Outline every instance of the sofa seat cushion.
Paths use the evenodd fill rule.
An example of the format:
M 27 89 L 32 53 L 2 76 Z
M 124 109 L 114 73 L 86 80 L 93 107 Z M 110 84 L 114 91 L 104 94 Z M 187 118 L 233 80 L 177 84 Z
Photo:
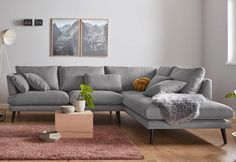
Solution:
M 92 95 L 94 98 L 94 102 L 95 106 L 98 105 L 118 105 L 122 103 L 122 95 L 113 91 L 93 91 Z M 73 101 L 77 99 L 79 95 L 80 91 L 81 90 L 74 90 L 70 92 L 69 91 L 70 103 L 71 104 L 73 104 Z
M 163 118 L 161 114 L 160 115 L 160 110 L 157 106 L 152 103 L 151 97 L 147 97 L 142 94 L 142 92 L 132 91 L 124 91 L 123 93 L 122 91 L 123 99 L 123 104 L 129 108 L 127 109 L 129 109 L 143 117 L 147 119 L 163 120 Z M 223 104 L 216 102 L 212 101 L 208 101 L 204 103 L 203 103 L 200 108 L 200 114 L 198 118 L 196 119 L 227 119 L 232 117 L 233 115 L 233 110 L 229 107 Z
M 64 105 L 69 104 L 69 97 L 67 93 L 62 91 L 52 90 L 48 90 L 50 91 L 29 91 L 25 93 L 21 93 L 14 95 L 8 97 L 8 104 L 16 106 L 24 106 L 31 105 L 29 106 L 40 105 Z

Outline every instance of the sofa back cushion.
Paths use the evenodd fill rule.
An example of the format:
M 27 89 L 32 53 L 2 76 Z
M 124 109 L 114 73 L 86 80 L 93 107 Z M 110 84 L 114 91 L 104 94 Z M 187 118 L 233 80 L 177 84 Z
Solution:
M 16 66 L 16 73 L 24 74 L 25 73 L 33 73 L 38 75 L 45 80 L 48 84 L 51 90 L 58 90 L 59 88 L 58 79 L 57 70 L 57 66 Z
M 156 71 L 156 68 L 150 67 L 130 67 L 112 66 L 106 66 L 105 69 L 106 74 L 119 74 L 121 76 L 122 86 L 123 90 L 132 90 L 134 89 L 132 84 L 135 79 L 142 77 L 147 77 L 151 79 L 155 75 Z
M 79 90 L 80 88 L 80 84 L 83 84 L 84 82 L 84 74 L 105 74 L 104 68 L 103 66 L 99 67 L 87 66 L 59 66 L 58 68 L 59 76 L 59 80 L 60 90 L 66 91 L 68 92 L 74 90 Z
M 158 68 L 156 72 L 156 75 L 162 76 L 169 77 L 174 68 L 174 66 L 170 67 L 165 67 L 161 66 L 163 67 Z
M 183 81 L 187 82 L 187 83 L 183 89 L 182 88 L 181 93 L 197 93 L 199 90 L 201 86 L 202 82 L 204 79 L 205 73 L 205 69 L 201 67 L 197 68 L 187 68 L 175 67 L 172 72 L 170 76 L 172 79 L 177 80 Z

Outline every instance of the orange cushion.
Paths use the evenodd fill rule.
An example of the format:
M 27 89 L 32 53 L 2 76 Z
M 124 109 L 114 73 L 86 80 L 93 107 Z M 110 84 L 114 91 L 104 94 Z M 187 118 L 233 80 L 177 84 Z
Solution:
M 135 90 L 140 91 L 145 91 L 146 88 L 150 81 L 151 80 L 147 77 L 140 77 L 142 78 L 135 79 L 133 82 L 133 86 Z

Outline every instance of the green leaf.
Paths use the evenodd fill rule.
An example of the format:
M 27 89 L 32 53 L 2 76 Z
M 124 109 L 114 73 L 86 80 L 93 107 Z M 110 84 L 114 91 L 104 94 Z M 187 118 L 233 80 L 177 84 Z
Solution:
M 231 98 L 232 98 L 236 99 L 236 97 L 235 93 L 232 92 L 227 94 L 226 93 L 225 98 L 228 98 L 226 99 Z
M 94 104 L 93 101 L 94 99 L 92 95 L 90 94 L 94 91 L 93 90 L 90 86 L 83 84 L 81 84 L 80 87 L 81 91 L 80 92 L 80 97 L 78 98 L 83 98 L 86 102 L 89 108 L 94 108 Z

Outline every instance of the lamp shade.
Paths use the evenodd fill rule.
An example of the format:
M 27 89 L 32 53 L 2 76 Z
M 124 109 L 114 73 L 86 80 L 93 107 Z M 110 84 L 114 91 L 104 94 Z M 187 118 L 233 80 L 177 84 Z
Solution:
M 3 41 L 4 44 L 9 45 L 13 44 L 16 38 L 16 34 L 15 30 L 11 29 L 6 29 L 8 30 L 4 31 L 2 35 Z

